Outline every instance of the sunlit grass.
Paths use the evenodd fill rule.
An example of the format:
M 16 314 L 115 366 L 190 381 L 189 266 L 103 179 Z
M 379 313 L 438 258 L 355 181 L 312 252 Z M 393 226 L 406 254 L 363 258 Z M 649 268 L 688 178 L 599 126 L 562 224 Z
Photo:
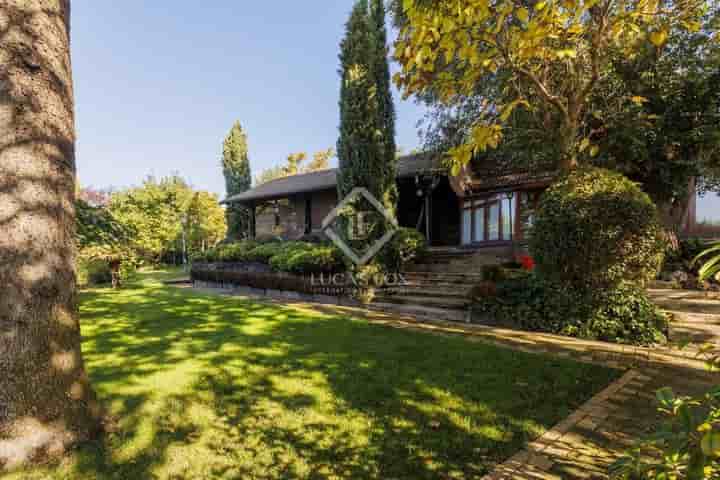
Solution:
M 17 473 L 12 479 L 110 479 L 383 478 L 479 478 L 497 462 L 502 461 L 610 382 L 618 373 L 602 368 L 502 349 L 458 338 L 399 330 L 350 319 L 233 298 L 205 295 L 162 285 L 156 280 L 176 277 L 177 273 L 146 273 L 122 291 L 100 289 L 83 292 L 81 309 L 85 357 L 95 388 L 118 422 L 117 429 L 102 441 L 85 446 L 58 465 Z

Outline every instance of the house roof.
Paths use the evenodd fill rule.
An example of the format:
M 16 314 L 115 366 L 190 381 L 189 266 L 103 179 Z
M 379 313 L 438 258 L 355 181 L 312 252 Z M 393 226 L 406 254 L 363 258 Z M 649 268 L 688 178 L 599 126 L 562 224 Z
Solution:
M 239 203 L 283 198 L 291 195 L 326 190 L 335 189 L 337 184 L 337 168 L 279 178 L 265 183 L 240 194 L 229 197 L 220 203 Z M 398 178 L 404 178 L 411 177 L 419 173 L 430 171 L 444 171 L 440 157 L 425 154 L 417 154 L 400 157 L 397 164 Z

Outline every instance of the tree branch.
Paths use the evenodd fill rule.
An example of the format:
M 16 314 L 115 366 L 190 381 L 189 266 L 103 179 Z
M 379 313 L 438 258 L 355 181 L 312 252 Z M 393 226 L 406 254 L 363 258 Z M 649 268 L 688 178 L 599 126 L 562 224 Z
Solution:
M 528 70 L 521 67 L 512 66 L 510 67 L 530 80 L 534 85 L 544 99 L 548 102 L 556 106 L 564 116 L 568 117 L 568 111 L 566 107 L 562 102 L 560 98 L 554 95 L 550 94 L 547 88 L 537 76 Z

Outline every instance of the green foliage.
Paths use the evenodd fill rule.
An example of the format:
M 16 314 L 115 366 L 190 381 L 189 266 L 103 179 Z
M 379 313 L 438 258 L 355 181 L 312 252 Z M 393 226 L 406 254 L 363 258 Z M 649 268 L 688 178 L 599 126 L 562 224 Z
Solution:
M 316 273 L 341 271 L 343 267 L 342 259 L 338 250 L 334 246 L 328 245 L 318 245 L 306 243 L 295 243 L 287 246 L 277 254 L 270 258 L 269 263 L 272 268 L 277 271 L 293 273 Z
M 664 260 L 663 270 L 667 271 L 682 270 L 691 271 L 695 259 L 707 249 L 707 244 L 701 240 L 696 238 L 691 238 L 680 242 L 677 248 L 669 248 Z
M 91 246 L 102 245 L 115 245 L 127 242 L 134 232 L 129 228 L 117 220 L 110 210 L 101 206 L 94 207 L 79 198 L 76 202 L 76 225 L 77 245 L 80 250 Z
M 613 479 L 630 480 L 655 480 L 678 479 L 696 480 L 713 479 L 720 477 L 720 385 L 699 397 L 677 396 L 671 388 L 665 387 L 656 392 L 658 410 L 663 416 L 663 420 L 652 435 L 640 442 L 611 466 L 610 472 Z M 699 356 L 703 357 L 710 370 L 717 372 L 720 367 L 720 350 L 714 345 L 707 345 L 700 349 Z
M 256 187 L 258 186 L 276 179 L 286 177 L 286 171 L 284 166 L 279 165 L 266 169 L 262 170 L 261 173 L 256 176 L 254 182 Z
M 260 174 L 256 176 L 255 181 L 256 186 L 266 183 L 273 180 L 303 173 L 307 173 L 329 169 L 329 161 L 335 154 L 334 149 L 330 149 L 318 151 L 313 154 L 313 159 L 308 165 L 303 167 L 302 165 L 307 159 L 307 153 L 303 152 L 293 153 L 288 155 L 286 163 L 262 170 Z
M 474 312 L 485 320 L 491 320 L 510 327 L 533 331 L 539 331 L 618 343 L 649 344 L 664 342 L 667 329 L 667 319 L 646 296 L 643 290 L 627 284 L 620 285 L 609 291 L 590 292 L 567 288 L 559 284 L 545 280 L 536 273 L 496 283 L 495 289 L 490 289 L 485 285 L 475 291 L 475 301 Z
M 334 245 L 303 242 L 270 242 L 259 244 L 254 241 L 242 241 L 234 243 L 223 244 L 193 257 L 193 261 L 197 263 L 259 263 L 269 265 L 274 271 L 299 274 L 304 273 L 336 272 L 343 269 L 342 256 Z
M 244 192 L 251 188 L 252 179 L 248 153 L 247 137 L 240 123 L 236 121 L 224 141 L 223 145 L 222 162 L 223 174 L 225 178 L 227 196 L 233 196 Z M 232 239 L 247 238 L 249 231 L 250 215 L 246 208 L 240 205 L 229 205 L 226 211 L 228 228 L 228 237 Z
M 546 279 L 573 289 L 593 291 L 613 288 L 622 282 L 644 283 L 655 278 L 662 263 L 665 245 L 656 207 L 648 196 L 635 184 L 620 174 L 597 168 L 583 168 L 568 175 L 549 188 L 541 198 L 530 240 L 530 249 L 540 274 Z
M 193 262 L 226 262 L 231 263 L 248 261 L 248 253 L 259 245 L 256 242 L 248 240 L 238 242 L 221 244 L 204 252 L 200 252 L 193 256 Z
M 707 14 L 717 2 L 706 0 L 667 3 L 638 1 L 600 3 L 593 0 L 567 2 L 475 1 L 470 8 L 464 8 L 467 2 L 431 0 L 395 0 L 397 22 L 400 28 L 394 56 L 401 66 L 395 81 L 406 95 L 417 95 L 452 108 L 470 95 L 482 100 L 471 121 L 452 126 L 452 132 L 461 132 L 461 144 L 449 152 L 456 171 L 468 164 L 475 154 L 498 147 L 506 131 L 514 132 L 514 115 L 519 110 L 533 113 L 536 136 L 550 132 L 557 140 L 559 166 L 566 172 L 597 154 L 599 147 L 591 137 L 604 129 L 594 126 L 609 116 L 617 104 L 631 101 L 636 91 L 616 92 L 603 103 L 593 104 L 591 99 L 604 79 L 609 76 L 615 57 L 634 58 L 647 51 L 654 61 L 672 47 L 667 45 L 669 37 L 679 32 L 689 34 L 706 31 L 709 38 L 717 39 L 717 24 L 707 20 Z M 699 51 L 700 57 L 706 59 L 706 51 Z
M 247 261 L 269 264 L 271 258 L 281 253 L 286 248 L 292 248 L 293 242 L 270 242 L 268 243 L 262 244 L 249 251 L 246 257 Z
M 648 345 L 666 342 L 669 325 L 667 317 L 648 297 L 643 289 L 633 285 L 622 284 L 610 290 L 599 292 L 591 298 L 592 309 L 586 321 L 582 318 L 574 323 L 567 323 L 562 330 L 562 334 L 618 343 L 630 343 Z
M 693 263 L 698 263 L 702 260 L 704 262 L 699 269 L 698 274 L 700 280 L 706 280 L 711 278 L 720 281 L 720 243 L 718 243 L 702 252 L 695 258 Z
M 92 206 L 79 198 L 76 202 L 76 237 L 78 248 L 78 257 L 77 272 L 78 284 L 82 286 L 110 283 L 118 287 L 134 271 L 137 261 L 135 254 L 131 246 L 131 239 L 135 232 L 130 226 L 124 225 L 116 219 L 110 210 L 102 206 Z
M 688 185 L 697 177 L 701 191 L 714 186 L 720 172 L 720 122 L 716 119 L 720 104 L 720 44 L 713 40 L 713 28 L 704 28 L 695 32 L 673 31 L 662 51 L 645 49 L 630 57 L 617 54 L 613 61 L 612 68 L 601 84 L 592 101 L 594 110 L 604 110 L 603 121 L 591 116 L 588 120 L 593 132 L 592 140 L 600 146 L 600 154 L 593 160 L 594 164 L 619 171 L 642 184 L 643 188 L 659 206 L 676 206 L 688 200 Z M 720 4 L 715 3 L 703 22 L 709 25 L 720 10 Z M 614 102 L 610 100 L 618 97 L 618 91 L 635 101 Z
M 145 180 L 142 185 L 114 193 L 111 197 L 108 208 L 117 221 L 133 233 L 130 238 L 130 244 L 133 251 L 138 257 L 150 263 L 158 263 L 163 258 L 174 252 L 182 252 L 184 237 L 189 256 L 213 246 L 225 236 L 226 228 L 223 209 L 219 205 L 217 196 L 206 192 L 195 192 L 181 177 L 173 176 L 158 181 L 151 177 Z
M 357 0 L 346 28 L 346 34 L 341 46 L 340 134 L 337 145 L 337 153 L 339 161 L 338 188 L 340 198 L 344 198 L 354 187 L 364 187 L 388 209 L 394 213 L 397 199 L 396 178 L 395 112 L 390 87 L 390 77 L 387 56 L 387 35 L 385 27 L 385 10 L 382 0 L 372 0 L 370 7 L 367 0 Z
M 402 271 L 404 266 L 425 255 L 427 248 L 427 243 L 425 237 L 415 229 L 401 227 L 396 233 L 388 244 L 384 247 L 379 256 L 380 263 L 391 272 L 398 272 Z
M 444 154 L 466 144 L 479 144 L 473 134 L 476 127 L 501 123 L 503 140 L 494 151 L 475 152 L 474 160 L 490 171 L 499 163 L 500 170 L 515 169 L 534 171 L 556 167 L 566 143 L 562 139 L 568 134 L 560 103 L 577 107 L 579 129 L 574 145 L 580 162 L 617 170 L 639 183 L 661 209 L 682 206 L 687 197 L 689 181 L 697 175 L 700 190 L 720 189 L 720 123 L 716 120 L 720 103 L 720 43 L 717 38 L 719 2 L 702 2 L 707 9 L 692 29 L 671 28 L 664 45 L 659 48 L 647 41 L 632 44 L 633 54 L 627 55 L 623 49 L 631 45 L 622 39 L 622 48 L 579 49 L 575 58 L 546 56 L 537 65 L 532 74 L 546 86 L 551 97 L 544 96 L 527 74 L 511 71 L 519 67 L 513 52 L 518 51 L 520 61 L 540 42 L 555 50 L 565 37 L 536 37 L 524 45 L 511 40 L 515 33 L 522 33 L 509 15 L 490 25 L 509 29 L 509 37 L 502 36 L 502 42 L 508 42 L 508 63 L 504 65 L 479 61 L 474 56 L 496 55 L 505 50 L 482 44 L 496 35 L 482 35 L 488 25 L 478 21 L 471 30 L 454 27 L 491 12 L 501 18 L 502 8 L 453 9 L 450 2 L 424 1 L 433 7 L 425 19 L 412 19 L 406 14 L 407 5 L 424 3 L 394 0 L 397 24 L 402 29 L 396 49 L 405 74 L 417 72 L 417 82 L 403 83 L 407 93 L 412 92 L 430 108 L 424 123 L 424 149 Z M 589 52 L 597 53 L 604 64 L 596 83 L 587 92 L 578 88 L 579 82 L 592 80 L 592 68 L 568 67 L 569 63 L 589 61 Z M 545 14 L 554 9 L 585 8 L 592 3 L 554 4 L 539 2 Z M 519 104 L 502 122 L 503 105 L 512 105 L 517 99 L 525 99 L 533 106 L 530 110 Z M 577 15 L 572 21 L 591 24 L 605 16 Z M 515 2 L 520 11 L 531 6 L 526 2 Z M 433 64 L 428 70 L 419 66 L 416 61 Z M 585 40 L 598 39 L 593 30 Z M 577 49 L 581 43 L 573 42 L 571 49 Z M 530 18 L 543 13 L 530 11 Z M 442 23 L 439 29 L 432 22 Z
M 77 282 L 80 287 L 89 287 L 113 284 L 118 287 L 124 284 L 133 277 L 136 271 L 136 264 L 134 258 L 129 258 L 121 262 L 119 265 L 112 264 L 118 268 L 115 271 L 107 259 L 87 256 L 81 256 L 78 258 L 77 271 Z

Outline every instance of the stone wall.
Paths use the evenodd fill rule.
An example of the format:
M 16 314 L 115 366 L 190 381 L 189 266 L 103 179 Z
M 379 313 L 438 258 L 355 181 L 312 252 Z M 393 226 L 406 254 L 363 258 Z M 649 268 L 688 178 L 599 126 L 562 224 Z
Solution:
M 279 223 L 276 218 L 276 210 L 274 205 L 268 204 L 258 207 L 256 217 L 256 235 L 259 237 L 278 236 L 289 239 L 297 239 L 306 234 L 306 201 L 310 195 L 311 232 L 321 232 L 322 222 L 337 204 L 337 194 L 335 190 L 326 190 L 307 194 L 299 194 L 277 201 L 278 209 Z

